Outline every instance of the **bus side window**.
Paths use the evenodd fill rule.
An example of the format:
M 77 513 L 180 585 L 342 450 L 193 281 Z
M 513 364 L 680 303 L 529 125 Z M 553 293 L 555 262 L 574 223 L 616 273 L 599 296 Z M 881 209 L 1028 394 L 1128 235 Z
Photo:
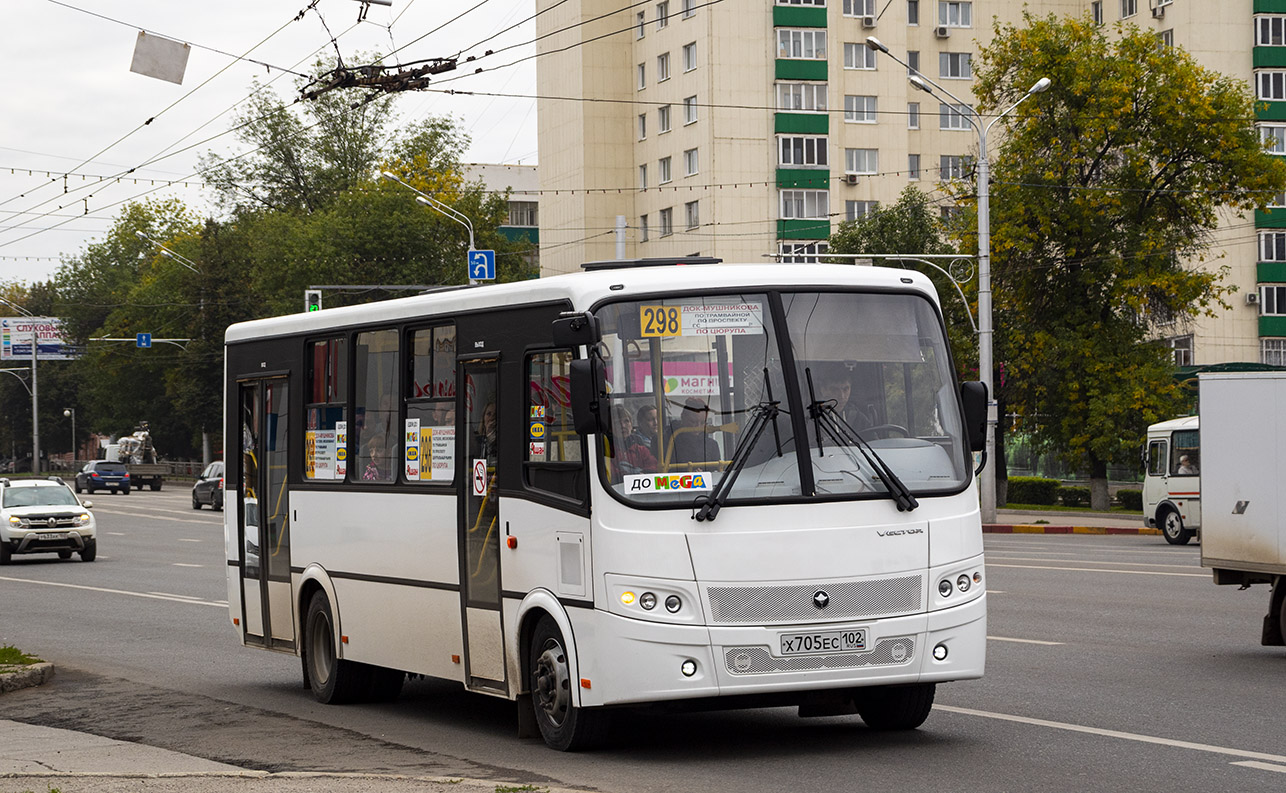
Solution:
M 409 375 L 404 393 L 406 407 L 402 453 L 406 481 L 417 484 L 453 484 L 456 443 L 456 388 L 455 384 L 456 336 L 454 325 L 440 325 L 435 327 L 415 330 L 410 333 Z
M 1149 444 L 1148 459 L 1148 474 L 1152 476 L 1165 476 L 1167 468 L 1167 444 L 1163 441 L 1153 441 Z
M 341 337 L 307 343 L 308 366 L 305 399 L 305 461 L 304 478 L 311 480 L 341 480 L 345 478 L 344 455 L 339 453 L 339 445 L 344 442 L 348 380 L 345 338 Z
M 573 355 L 569 350 L 533 353 L 527 356 L 525 368 L 528 386 L 528 394 L 525 406 L 528 431 L 524 456 L 524 482 L 527 487 L 582 502 L 587 498 L 586 474 L 583 454 L 584 442 L 574 429 L 570 407 L 570 383 L 569 370 Z

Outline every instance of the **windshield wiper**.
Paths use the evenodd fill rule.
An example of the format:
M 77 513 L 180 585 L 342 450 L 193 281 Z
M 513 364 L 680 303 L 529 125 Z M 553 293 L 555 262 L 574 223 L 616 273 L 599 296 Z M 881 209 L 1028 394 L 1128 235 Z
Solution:
M 769 400 L 760 403 L 751 409 L 752 419 L 735 448 L 730 461 L 709 495 L 698 496 L 694 502 L 695 513 L 693 517 L 698 521 L 714 520 L 725 503 L 740 472 L 744 468 L 755 445 L 770 424 L 774 427 L 774 434 L 777 435 L 776 418 L 781 411 L 777 401 L 771 400 L 771 390 L 769 390 Z M 776 440 L 776 451 L 778 457 L 782 456 L 779 435 Z
M 855 446 L 894 499 L 898 511 L 911 511 L 918 507 L 918 501 L 907 487 L 863 437 L 836 410 L 833 401 L 818 401 L 814 392 L 811 371 L 806 368 L 805 372 L 811 401 L 808 408 L 810 417 L 814 420 L 818 440 L 819 456 L 822 452 L 822 428 L 841 446 Z

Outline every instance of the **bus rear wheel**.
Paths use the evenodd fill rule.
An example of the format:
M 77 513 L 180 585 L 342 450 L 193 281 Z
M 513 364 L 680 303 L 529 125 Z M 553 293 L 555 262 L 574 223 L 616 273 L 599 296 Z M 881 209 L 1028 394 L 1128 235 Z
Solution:
M 1167 543 L 1177 545 L 1187 544 L 1193 535 L 1191 531 L 1184 529 L 1182 517 L 1175 509 L 1167 508 L 1158 523 L 1161 527 L 1162 531 Z
M 336 634 L 328 596 L 320 589 L 311 599 L 305 624 L 301 658 L 305 680 L 317 700 L 326 704 L 342 704 L 360 700 L 369 688 L 369 670 L 362 664 L 338 658 L 336 651 Z
M 541 617 L 532 636 L 529 657 L 529 684 L 537 725 L 546 744 L 559 751 L 573 751 L 590 748 L 600 743 L 606 734 L 607 716 L 601 709 L 585 709 L 575 705 L 570 668 L 563 638 L 555 621 L 547 615 Z
M 854 692 L 854 702 L 863 721 L 872 729 L 884 731 L 916 729 L 926 720 L 932 708 L 937 685 L 931 682 L 913 685 L 865 688 Z

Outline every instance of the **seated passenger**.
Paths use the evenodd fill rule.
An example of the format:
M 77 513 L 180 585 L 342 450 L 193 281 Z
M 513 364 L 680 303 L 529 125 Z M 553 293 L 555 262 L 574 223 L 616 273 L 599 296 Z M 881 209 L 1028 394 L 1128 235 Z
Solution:
M 627 410 L 621 406 L 613 409 L 613 424 L 612 447 L 614 456 L 622 474 L 643 473 L 654 473 L 659 470 L 655 457 L 643 437 L 633 432 L 633 426 Z
M 679 420 L 673 427 L 673 458 L 670 462 L 680 464 L 719 461 L 721 457 L 717 444 L 710 436 L 709 415 L 710 409 L 704 400 L 695 397 L 687 399 Z

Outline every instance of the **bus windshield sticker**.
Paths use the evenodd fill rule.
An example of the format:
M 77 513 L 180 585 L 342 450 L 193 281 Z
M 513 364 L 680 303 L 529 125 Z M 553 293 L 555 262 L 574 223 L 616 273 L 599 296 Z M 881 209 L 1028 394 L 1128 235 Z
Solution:
M 421 426 L 418 433 L 420 462 L 419 473 L 419 480 L 450 483 L 454 477 L 455 426 L 443 426 L 427 427 Z
M 623 482 L 626 493 L 668 492 L 679 491 L 706 491 L 712 489 L 712 479 L 708 472 L 691 472 L 680 474 L 667 474 L 657 473 L 625 475 Z
M 306 458 L 305 463 L 307 477 L 311 479 L 332 479 L 337 478 L 335 474 L 337 463 L 337 435 L 335 430 L 317 430 L 306 432 L 305 449 Z
M 711 305 L 685 305 L 677 306 L 649 305 L 640 307 L 640 337 L 704 336 L 723 335 L 760 335 L 764 333 L 763 306 L 758 302 Z

